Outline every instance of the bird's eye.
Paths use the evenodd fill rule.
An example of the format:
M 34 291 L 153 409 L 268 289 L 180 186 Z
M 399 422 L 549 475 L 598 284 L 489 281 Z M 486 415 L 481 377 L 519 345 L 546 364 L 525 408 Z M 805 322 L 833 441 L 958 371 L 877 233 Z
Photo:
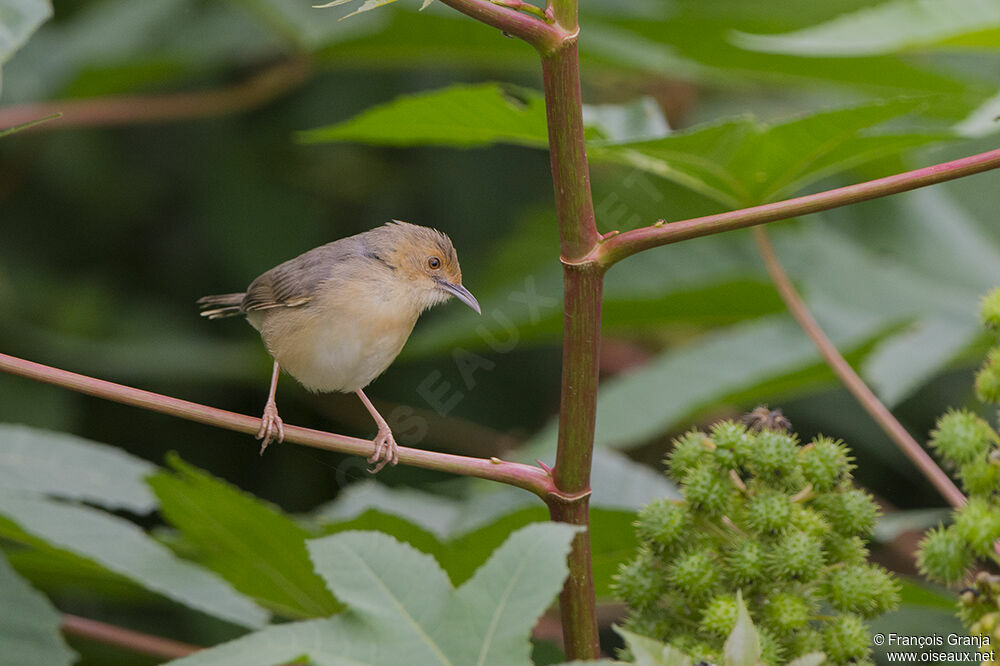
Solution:
M 433 256 L 428 258 L 427 263 L 428 267 L 433 270 L 438 270 L 441 266 L 441 261 L 437 256 Z

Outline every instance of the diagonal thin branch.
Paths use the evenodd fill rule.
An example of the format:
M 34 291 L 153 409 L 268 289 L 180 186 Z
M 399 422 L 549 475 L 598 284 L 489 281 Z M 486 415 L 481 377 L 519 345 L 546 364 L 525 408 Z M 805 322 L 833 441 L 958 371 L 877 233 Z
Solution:
M 24 132 L 71 128 L 161 122 L 218 116 L 256 107 L 288 91 L 304 81 L 311 72 L 311 65 L 305 59 L 293 59 L 268 67 L 244 82 L 220 89 L 193 92 L 143 96 L 122 96 L 75 100 L 60 100 L 49 102 L 0 107 L 0 129 L 22 124 L 40 118 L 57 114 L 62 116 Z
M 784 270 L 763 227 L 754 227 L 753 233 L 768 272 L 786 306 L 815 346 L 826 363 L 846 387 L 889 437 L 955 509 L 965 505 L 966 499 L 961 491 L 908 432 L 854 370 L 827 336 L 809 311 Z
M 857 184 L 778 202 L 665 224 L 661 222 L 655 225 L 624 232 L 610 238 L 597 247 L 580 263 L 597 262 L 607 267 L 637 252 L 662 245 L 818 212 L 911 190 L 979 173 L 1000 167 L 1000 148 L 960 159 Z
M 134 388 L 39 364 L 0 353 L 0 371 L 140 408 L 252 435 L 256 434 L 261 424 L 260 419 Z M 485 459 L 400 447 L 399 462 L 413 466 L 497 481 L 533 492 L 545 501 L 575 501 L 575 497 L 556 488 L 548 472 L 539 467 L 504 461 L 497 458 Z M 294 426 L 285 425 L 285 441 L 316 448 L 366 457 L 372 455 L 374 448 L 371 441 Z
M 163 659 L 175 659 L 187 656 L 203 648 L 198 646 L 139 632 L 94 620 L 70 614 L 64 614 L 61 628 L 64 634 L 85 638 L 97 642 L 118 647 L 132 652 Z

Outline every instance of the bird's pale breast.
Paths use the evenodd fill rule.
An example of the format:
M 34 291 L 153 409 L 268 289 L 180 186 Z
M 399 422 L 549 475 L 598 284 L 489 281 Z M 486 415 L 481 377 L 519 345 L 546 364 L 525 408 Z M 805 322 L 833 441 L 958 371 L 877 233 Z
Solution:
M 374 284 L 368 280 L 348 280 L 342 287 L 327 290 L 314 302 L 305 307 L 284 309 L 276 318 L 273 311 L 264 311 L 254 324 L 258 328 L 267 347 L 280 366 L 309 390 L 321 392 L 352 392 L 366 386 L 383 372 L 398 355 L 412 330 L 420 311 L 414 307 L 404 289 L 385 284 Z

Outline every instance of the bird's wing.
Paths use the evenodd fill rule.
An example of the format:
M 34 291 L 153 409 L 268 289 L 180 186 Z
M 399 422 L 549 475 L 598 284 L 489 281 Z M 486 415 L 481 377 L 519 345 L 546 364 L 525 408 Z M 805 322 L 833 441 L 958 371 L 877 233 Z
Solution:
M 318 289 L 327 279 L 334 267 L 354 254 L 354 249 L 351 244 L 342 242 L 352 239 L 343 239 L 314 249 L 275 267 L 260 276 L 251 283 L 242 302 L 243 312 L 257 311 L 280 307 L 296 307 L 308 304 Z

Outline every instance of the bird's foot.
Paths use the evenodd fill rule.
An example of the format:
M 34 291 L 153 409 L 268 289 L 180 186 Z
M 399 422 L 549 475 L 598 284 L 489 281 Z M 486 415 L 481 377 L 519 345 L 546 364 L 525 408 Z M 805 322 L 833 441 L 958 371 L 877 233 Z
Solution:
M 283 421 L 279 416 L 275 402 L 268 402 L 265 407 L 264 412 L 261 418 L 261 425 L 256 435 L 257 439 L 261 440 L 261 446 L 260 453 L 262 456 L 265 450 L 271 442 L 282 442 L 284 438 Z
M 378 472 L 387 464 L 396 465 L 399 459 L 398 446 L 388 426 L 381 427 L 373 442 L 375 449 L 374 453 L 367 460 L 371 463 L 375 463 L 374 467 L 368 470 L 372 475 Z

